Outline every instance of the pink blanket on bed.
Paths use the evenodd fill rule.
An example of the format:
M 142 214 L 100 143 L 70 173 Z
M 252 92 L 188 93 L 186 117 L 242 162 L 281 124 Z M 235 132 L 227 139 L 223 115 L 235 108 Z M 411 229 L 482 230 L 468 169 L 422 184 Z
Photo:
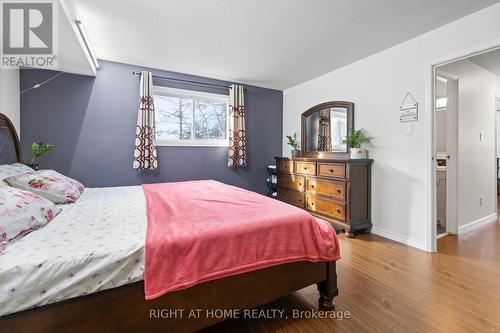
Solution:
M 340 258 L 338 241 L 334 230 L 327 222 L 318 220 L 303 210 L 270 198 L 245 190 L 213 181 L 191 181 L 183 182 L 143 185 L 147 203 L 147 213 L 148 221 L 145 251 L 145 299 L 153 299 L 171 291 L 183 289 L 199 283 L 287 262 L 335 260 Z

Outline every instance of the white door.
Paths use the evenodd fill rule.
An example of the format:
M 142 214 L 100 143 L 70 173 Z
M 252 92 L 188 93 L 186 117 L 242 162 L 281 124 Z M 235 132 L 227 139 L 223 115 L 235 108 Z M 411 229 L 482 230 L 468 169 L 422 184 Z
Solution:
M 447 129 L 446 133 L 447 149 L 448 156 L 447 159 L 446 206 L 446 217 L 447 215 L 446 231 L 452 234 L 458 234 L 458 209 L 457 205 L 458 183 L 458 109 L 458 78 L 445 75 L 447 81 Z

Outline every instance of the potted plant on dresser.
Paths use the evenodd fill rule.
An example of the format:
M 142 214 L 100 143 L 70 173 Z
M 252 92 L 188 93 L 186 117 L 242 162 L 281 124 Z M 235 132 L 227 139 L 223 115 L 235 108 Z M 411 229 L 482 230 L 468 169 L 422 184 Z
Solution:
M 292 137 L 292 135 L 288 135 L 286 136 L 288 140 L 288 145 L 289 145 L 293 148 L 291 151 L 291 156 L 294 157 L 300 157 L 301 155 L 301 151 L 299 150 L 299 146 L 297 142 L 297 135 L 295 132 Z
M 372 137 L 367 137 L 365 129 L 359 129 L 358 130 L 354 130 L 351 134 L 347 135 L 343 141 L 350 149 L 350 155 L 351 159 L 367 159 L 367 150 L 363 146 L 368 144 L 372 141 Z

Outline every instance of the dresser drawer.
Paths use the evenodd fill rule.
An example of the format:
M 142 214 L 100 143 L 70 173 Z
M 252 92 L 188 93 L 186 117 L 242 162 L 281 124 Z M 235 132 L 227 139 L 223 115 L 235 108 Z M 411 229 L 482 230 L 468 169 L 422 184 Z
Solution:
M 279 189 L 278 194 L 278 198 L 281 200 L 299 207 L 304 208 L 305 207 L 304 202 L 304 194 L 299 192 L 291 191 L 289 190 Z
M 280 160 L 277 164 L 278 173 L 293 173 L 293 161 L 284 160 Z
M 316 173 L 316 163 L 314 162 L 302 162 L 299 161 L 295 162 L 295 172 L 301 174 L 311 175 L 315 175 Z
M 310 178 L 307 181 L 307 185 L 306 189 L 307 193 L 311 194 L 315 194 L 317 193 L 322 194 L 329 195 L 343 201 L 347 200 L 346 199 L 346 183 L 330 180 Z
M 279 174 L 278 179 L 278 185 L 282 188 L 289 189 L 301 192 L 304 192 L 305 182 L 304 177 L 302 176 L 283 174 Z
M 315 212 L 319 214 L 325 214 L 331 217 L 344 221 L 346 220 L 345 211 L 345 204 L 322 198 L 312 195 L 306 195 L 306 208 L 311 211 Z
M 321 176 L 333 177 L 338 178 L 343 178 L 343 180 L 346 176 L 346 165 L 341 163 L 318 163 L 318 175 Z

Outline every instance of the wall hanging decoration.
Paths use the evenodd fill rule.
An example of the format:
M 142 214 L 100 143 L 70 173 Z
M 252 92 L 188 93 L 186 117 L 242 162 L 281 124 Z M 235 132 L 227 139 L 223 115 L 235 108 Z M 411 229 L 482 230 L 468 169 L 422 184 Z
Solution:
M 418 120 L 418 103 L 413 97 L 410 92 L 408 92 L 403 100 L 403 101 L 400 106 L 400 122 L 402 123 L 409 122 L 413 122 Z

